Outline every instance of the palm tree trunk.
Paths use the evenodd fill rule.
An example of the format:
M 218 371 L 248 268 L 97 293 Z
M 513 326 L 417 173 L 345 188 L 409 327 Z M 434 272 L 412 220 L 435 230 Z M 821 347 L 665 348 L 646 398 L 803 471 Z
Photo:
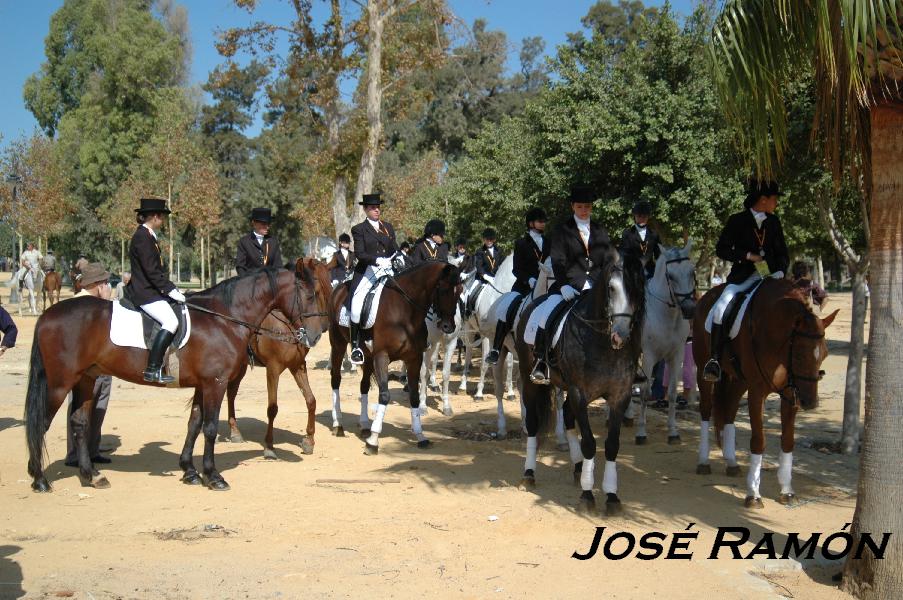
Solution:
M 903 352 L 903 190 L 903 171 L 899 168 L 903 153 L 903 103 L 884 103 L 871 110 L 871 143 L 872 179 L 870 273 L 872 305 L 866 380 L 865 417 L 856 508 L 852 525 L 855 549 L 866 531 L 880 541 L 882 532 L 892 532 L 883 561 L 866 549 L 858 560 L 851 554 L 845 566 L 843 588 L 858 597 L 872 599 L 903 598 L 903 512 L 900 508 L 900 500 L 903 496 L 903 398 L 903 371 L 900 367 L 900 357 Z
M 864 275 L 863 270 L 850 265 L 853 289 L 852 308 L 852 319 L 845 387 L 844 400 L 843 422 L 840 443 L 841 453 L 849 455 L 855 454 L 859 451 L 860 433 L 861 379 L 864 350 L 864 328 L 867 306 L 867 301 Z

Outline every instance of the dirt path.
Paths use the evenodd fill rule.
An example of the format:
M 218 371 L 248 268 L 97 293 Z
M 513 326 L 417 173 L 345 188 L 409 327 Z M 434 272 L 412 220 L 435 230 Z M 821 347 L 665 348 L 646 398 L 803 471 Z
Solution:
M 788 532 L 834 532 L 852 518 L 857 459 L 823 454 L 807 447 L 839 433 L 849 322 L 849 296 L 831 299 L 844 309 L 829 333 L 832 349 L 822 390 L 822 406 L 800 418 L 794 484 L 805 504 L 792 510 L 776 504 L 777 400 L 768 401 L 768 448 L 762 482 L 765 510 L 744 511 L 745 478 L 726 478 L 719 453 L 709 477 L 696 476 L 697 416 L 691 410 L 682 413 L 683 446 L 667 446 L 664 413 L 652 410 L 648 446 L 635 447 L 629 428 L 623 436 L 619 469 L 624 515 L 616 519 L 578 514 L 567 453 L 555 451 L 552 439 L 541 449 L 535 494 L 516 489 L 523 466 L 523 440 L 472 441 L 473 433 L 494 430 L 495 400 L 476 402 L 468 396 L 454 396 L 455 417 L 443 417 L 432 396 L 424 430 L 436 444 L 429 450 L 417 450 L 409 430 L 410 416 L 399 384 L 394 384 L 379 456 L 367 458 L 357 437 L 334 438 L 330 434 L 328 371 L 312 368 L 312 385 L 319 401 L 315 454 L 302 456 L 299 445 L 307 411 L 291 377 L 284 375 L 276 436 L 278 461 L 264 460 L 261 445 L 266 423 L 264 371 L 256 368 L 247 377 L 238 396 L 239 422 L 247 442 L 217 444 L 217 463 L 233 490 L 222 494 L 180 484 L 177 460 L 187 425 L 186 391 L 143 388 L 115 380 L 102 445 L 113 448 L 113 463 L 103 470 L 113 484 L 110 490 L 81 488 L 72 468 L 63 466 L 65 422 L 58 414 L 47 436 L 53 494 L 35 495 L 29 489 L 22 416 L 34 317 L 19 318 L 20 343 L 0 359 L 0 597 L 149 598 L 253 598 L 415 596 L 572 598 L 581 593 L 594 597 L 741 598 L 789 597 L 822 599 L 842 596 L 829 581 L 837 567 L 824 561 L 756 560 L 707 560 L 717 526 L 748 527 L 757 541 L 768 530 L 782 546 Z M 690 545 L 693 560 L 636 559 L 576 561 L 570 553 L 587 550 L 597 525 L 610 531 L 681 533 L 691 521 L 701 537 Z M 345 377 L 341 396 L 345 410 L 357 410 L 357 375 Z M 737 422 L 741 465 L 747 464 L 748 431 L 745 411 Z M 510 427 L 515 429 L 519 413 L 516 401 L 505 402 Z M 329 350 L 325 341 L 313 351 L 312 366 L 325 361 Z M 386 483 L 323 483 L 322 479 L 369 479 Z M 357 414 L 345 413 L 348 434 L 356 431 Z M 599 415 L 592 420 L 598 437 L 605 434 Z

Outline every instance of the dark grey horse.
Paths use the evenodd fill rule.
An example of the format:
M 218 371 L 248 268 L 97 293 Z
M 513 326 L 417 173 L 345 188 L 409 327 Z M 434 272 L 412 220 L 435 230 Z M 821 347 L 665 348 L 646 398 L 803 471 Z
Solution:
M 574 469 L 575 484 L 579 479 L 582 490 L 580 498 L 581 509 L 595 510 L 593 492 L 596 444 L 588 418 L 588 405 L 597 398 L 604 397 L 609 407 L 608 432 L 605 444 L 605 465 L 602 490 L 607 495 L 606 506 L 608 515 L 619 513 L 621 506 L 617 493 L 617 476 L 615 462 L 619 448 L 619 434 L 623 416 L 630 399 L 631 387 L 641 351 L 641 337 L 645 305 L 643 268 L 639 260 L 631 256 L 623 257 L 613 249 L 609 253 L 599 281 L 578 300 L 567 320 L 556 348 L 550 352 L 552 385 L 568 390 L 564 413 L 566 433 Z M 537 436 L 544 432 L 551 416 L 551 387 L 531 383 L 529 375 L 534 361 L 532 348 L 524 343 L 524 331 L 535 304 L 526 309 L 518 327 L 516 342 L 522 384 L 522 400 L 526 409 L 527 453 L 521 489 L 535 488 Z M 580 441 L 578 441 L 574 423 L 580 426 Z

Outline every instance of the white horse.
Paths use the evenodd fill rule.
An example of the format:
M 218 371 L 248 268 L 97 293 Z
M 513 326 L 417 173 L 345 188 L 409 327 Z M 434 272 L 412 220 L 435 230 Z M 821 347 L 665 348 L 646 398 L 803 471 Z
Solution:
M 29 300 L 29 306 L 32 315 L 37 315 L 36 298 L 35 289 L 43 284 L 43 274 L 41 270 L 35 267 L 33 268 L 26 259 L 23 265 L 17 273 L 15 285 L 18 285 L 18 281 L 21 276 L 22 287 L 21 285 L 22 295 L 27 293 Z M 22 298 L 20 295 L 19 302 L 19 312 L 21 315 L 21 304 Z
M 677 428 L 676 413 L 676 396 L 677 382 L 682 372 L 685 346 L 690 329 L 690 321 L 695 310 L 696 285 L 695 266 L 690 257 L 692 246 L 691 239 L 684 247 L 666 248 L 660 245 L 661 253 L 656 265 L 653 277 L 646 283 L 645 300 L 646 310 L 642 338 L 642 363 L 644 372 L 649 379 L 643 387 L 640 402 L 640 413 L 635 436 L 636 444 L 644 444 L 647 438 L 646 425 L 646 403 L 650 395 L 653 367 L 662 360 L 667 361 L 669 378 L 667 394 L 668 408 L 668 444 L 680 444 L 680 436 Z M 635 406 L 631 403 L 625 416 L 632 417 Z

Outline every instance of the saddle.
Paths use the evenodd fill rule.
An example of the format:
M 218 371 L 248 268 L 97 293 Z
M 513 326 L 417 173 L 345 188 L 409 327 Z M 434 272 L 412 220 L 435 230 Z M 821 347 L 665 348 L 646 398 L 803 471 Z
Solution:
M 557 346 L 565 321 L 571 310 L 581 298 L 579 296 L 569 301 L 562 301 L 551 312 L 547 320 L 545 329 L 546 333 L 545 343 L 549 352 L 549 364 L 554 365 L 552 350 Z
M 141 347 L 149 349 L 157 333 L 161 330 L 160 324 L 138 307 L 133 301 L 128 287 L 125 287 L 124 296 L 118 303 L 122 308 L 140 315 L 142 326 L 142 332 L 143 346 L 138 346 L 138 339 L 124 340 L 122 335 L 115 335 L 114 331 L 117 327 L 116 313 L 114 309 L 114 318 L 111 324 L 111 340 L 114 344 L 122 346 Z M 174 311 L 179 323 L 177 331 L 170 346 L 173 351 L 184 346 L 190 333 L 190 322 L 187 307 L 170 300 L 169 302 Z
M 481 293 L 487 284 L 481 281 L 477 281 L 470 289 L 465 302 L 464 309 L 464 318 L 466 319 L 470 317 L 475 310 L 477 302 Z

